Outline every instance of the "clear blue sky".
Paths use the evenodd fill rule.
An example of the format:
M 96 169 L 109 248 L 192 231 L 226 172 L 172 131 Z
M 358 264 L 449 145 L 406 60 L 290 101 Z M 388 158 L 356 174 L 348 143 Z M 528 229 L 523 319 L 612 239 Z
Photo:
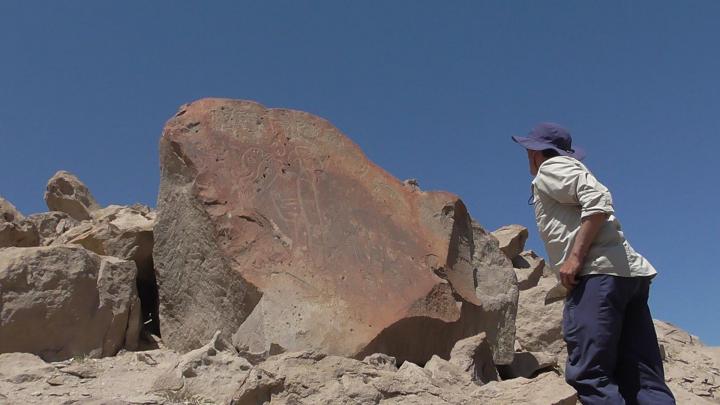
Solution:
M 417 177 L 422 188 L 453 191 L 462 197 L 475 217 L 489 229 L 516 222 L 531 228 L 530 247 L 543 252 L 527 199 L 530 181 L 524 152 L 509 139 L 512 134 L 524 135 L 537 121 L 563 122 L 590 154 L 586 163 L 613 192 L 617 213 L 633 246 L 651 260 L 661 273 L 653 284 L 651 306 L 654 316 L 677 324 L 711 344 L 720 345 L 718 248 L 720 184 L 717 179 L 720 142 L 720 1 L 495 1 L 324 1 L 184 2 L 180 1 L 64 2 L 3 1 L 0 5 L 0 192 L 26 214 L 46 210 L 42 197 L 46 180 L 58 169 L 70 170 L 87 183 L 101 204 L 139 202 L 154 206 L 159 182 L 158 141 L 164 123 L 182 103 L 209 96 L 252 99 L 271 107 L 288 107 L 307 111 L 328 119 L 359 144 L 370 158 L 401 179 Z

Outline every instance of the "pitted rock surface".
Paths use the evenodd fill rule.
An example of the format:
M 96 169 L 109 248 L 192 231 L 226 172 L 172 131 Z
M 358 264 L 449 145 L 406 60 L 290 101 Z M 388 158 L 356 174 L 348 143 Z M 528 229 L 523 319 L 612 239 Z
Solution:
M 361 358 L 374 352 L 384 352 L 403 360 L 425 363 L 433 354 L 448 357 L 454 341 L 486 331 L 497 362 L 511 362 L 517 287 L 509 260 L 487 260 L 486 255 L 502 255 L 496 245 L 490 245 L 478 260 L 470 217 L 460 198 L 447 192 L 425 192 L 409 187 L 368 160 L 358 147 L 328 122 L 304 112 L 266 108 L 254 102 L 205 99 L 183 107 L 166 125 L 160 145 L 162 170 L 154 258 L 158 274 L 163 338 L 173 348 L 187 350 L 201 346 L 216 328 L 233 335 L 233 344 L 259 353 L 276 344 L 288 350 L 314 350 Z M 495 291 L 491 297 L 481 291 Z

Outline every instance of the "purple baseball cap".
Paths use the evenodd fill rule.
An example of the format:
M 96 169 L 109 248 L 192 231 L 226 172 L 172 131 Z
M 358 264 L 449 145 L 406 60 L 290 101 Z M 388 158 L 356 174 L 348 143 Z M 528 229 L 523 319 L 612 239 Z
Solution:
M 560 155 L 573 157 L 578 160 L 582 160 L 586 155 L 585 151 L 581 148 L 577 147 L 572 148 L 572 138 L 568 130 L 555 123 L 546 122 L 539 124 L 532 129 L 527 137 L 512 136 L 513 140 L 527 149 L 541 151 L 539 150 L 551 149 L 557 151 Z

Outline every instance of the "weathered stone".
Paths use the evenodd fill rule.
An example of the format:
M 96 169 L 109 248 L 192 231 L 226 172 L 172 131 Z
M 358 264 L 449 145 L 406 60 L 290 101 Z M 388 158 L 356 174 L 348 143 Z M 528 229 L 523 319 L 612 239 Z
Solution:
M 554 278 L 542 277 L 537 286 L 520 292 L 516 324 L 516 337 L 524 350 L 535 352 L 546 352 L 564 359 L 565 346 L 562 333 L 562 320 L 564 304 L 563 300 L 555 301 L 546 305 L 545 300 L 549 291 L 555 287 L 557 283 Z
M 278 345 L 273 343 L 268 350 L 261 352 L 255 352 L 251 351 L 245 346 L 236 347 L 239 355 L 249 361 L 252 365 L 256 365 L 268 359 L 269 357 L 287 352 L 285 349 Z
M 22 220 L 24 217 L 16 207 L 9 201 L 0 196 L 0 221 L 13 222 Z
M 66 213 L 75 219 L 80 221 L 90 219 L 92 212 L 100 208 L 92 195 L 86 185 L 79 180 L 75 175 L 65 171 L 59 171 L 48 181 L 44 198 L 50 211 L 61 211 Z
M 396 358 L 380 353 L 376 353 L 364 358 L 363 362 L 374 367 L 390 371 L 396 371 L 397 367 Z
M 177 363 L 167 369 L 155 382 L 152 391 L 161 392 L 173 391 L 188 396 L 197 396 L 205 398 L 212 398 L 219 403 L 229 403 L 233 396 L 247 378 L 252 365 L 245 359 L 240 356 L 220 335 L 217 331 L 209 343 L 200 348 L 183 355 Z
M 77 244 L 100 255 L 106 255 L 134 261 L 137 267 L 137 279 L 138 291 L 142 304 L 143 321 L 149 331 L 156 334 L 160 333 L 159 325 L 157 287 L 152 255 L 153 245 L 153 230 L 156 217 L 154 211 L 143 205 L 138 204 L 131 206 L 124 206 L 112 205 L 93 212 L 93 221 L 84 221 L 61 235 L 53 241 L 53 245 L 70 244 Z
M 498 371 L 503 379 L 522 377 L 527 378 L 533 378 L 539 371 L 547 371 L 558 366 L 557 356 L 548 353 L 540 352 L 516 352 L 514 356 L 513 362 L 509 365 L 498 366 Z
M 508 258 L 513 259 L 523 251 L 525 243 L 529 235 L 527 228 L 520 225 L 506 225 L 492 232 L 492 235 L 498 239 L 500 248 L 507 256 Z
M 491 333 L 485 332 L 491 346 L 505 348 L 500 352 L 493 350 L 493 359 L 496 364 L 507 364 L 512 361 L 512 356 L 515 340 L 515 324 L 519 294 L 516 276 L 512 270 L 512 264 L 500 249 L 496 238 L 482 228 L 483 227 L 473 219 L 471 223 L 473 238 L 472 269 L 480 271 L 480 277 L 474 277 L 476 283 L 475 288 L 476 296 L 480 298 L 482 308 L 495 314 L 498 320 L 498 326 L 495 332 L 497 336 L 493 338 Z M 462 284 L 462 279 L 457 281 Z
M 525 290 L 530 288 L 536 286 L 540 279 L 544 273 L 545 263 L 544 259 L 540 257 L 533 251 L 525 251 L 516 256 L 512 261 L 514 270 L 518 280 L 518 286 L 519 290 Z
M 666 381 L 676 397 L 678 403 L 701 403 L 694 398 L 700 397 L 716 402 L 720 402 L 720 352 L 719 347 L 708 347 L 702 344 L 699 338 L 677 327 L 671 323 L 655 320 L 655 328 L 659 343 L 664 349 L 665 354 L 664 365 Z
M 61 246 L 57 247 L 14 248 L 0 249 L 0 352 L 28 352 L 36 354 L 46 360 L 59 360 L 76 356 L 89 355 L 93 357 L 113 355 L 122 348 L 132 349 L 137 346 L 140 324 L 140 309 L 135 284 L 136 269 L 133 263 L 115 258 L 98 256 L 80 247 Z
M 450 362 L 469 375 L 472 380 L 479 383 L 486 383 L 492 381 L 499 380 L 499 376 L 495 367 L 489 345 L 487 342 L 485 334 L 480 334 L 459 341 L 455 344 L 450 355 Z
M 43 213 L 33 214 L 27 217 L 27 220 L 33 223 L 37 229 L 40 246 L 49 246 L 59 237 L 73 228 L 79 225 L 79 221 L 73 218 L 69 214 L 58 211 L 52 211 Z
M 11 246 L 24 247 L 36 246 L 40 243 L 37 229 L 33 223 L 29 221 L 16 209 L 14 205 L 4 198 L 0 197 L 0 248 L 5 247 L 13 247 Z
M 31 247 L 39 245 L 39 238 L 37 230 L 34 224 L 26 219 L 22 219 L 11 222 L 0 219 L 0 248 L 7 247 Z
M 491 382 L 479 388 L 478 396 L 487 402 L 477 402 L 497 405 L 513 405 L 517 404 L 540 405 L 574 405 L 578 404 L 576 391 L 564 381 L 563 377 L 559 376 L 552 372 L 544 373 L 533 379 L 517 378 L 499 382 Z
M 471 375 L 459 366 L 435 355 L 424 365 L 424 370 L 428 371 L 430 374 L 434 384 L 442 388 L 464 386 L 470 385 L 473 381 Z
M 492 267 L 478 267 L 476 242 L 467 209 L 457 196 L 442 192 L 423 192 L 407 186 L 367 160 L 358 147 L 326 121 L 302 112 L 265 108 L 254 102 L 206 99 L 185 106 L 167 125 L 160 143 L 162 168 L 154 257 L 159 280 L 163 337 L 170 347 L 186 351 L 199 346 L 215 328 L 233 335 L 233 344 L 263 353 L 273 342 L 291 351 L 309 349 L 362 358 L 376 351 L 424 364 L 434 354 L 447 357 L 455 341 L 485 330 L 497 361 L 511 361 L 517 289 L 509 261 L 495 263 Z M 479 291 L 493 291 L 489 297 Z
M 0 380 L 14 384 L 20 384 L 44 379 L 56 369 L 45 362 L 36 355 L 28 353 L 5 353 L 0 355 Z
M 254 368 L 234 399 L 234 404 L 283 403 L 308 404 L 459 404 L 467 405 L 484 403 L 505 405 L 525 403 L 534 404 L 556 404 L 565 405 L 574 404 L 574 391 L 561 378 L 552 373 L 545 373 L 532 380 L 522 378 L 501 382 L 494 381 L 481 387 L 471 383 L 468 375 L 455 365 L 435 356 L 423 368 L 411 362 L 404 362 L 397 372 L 347 358 L 330 356 L 317 360 L 305 355 L 281 355 L 270 359 Z

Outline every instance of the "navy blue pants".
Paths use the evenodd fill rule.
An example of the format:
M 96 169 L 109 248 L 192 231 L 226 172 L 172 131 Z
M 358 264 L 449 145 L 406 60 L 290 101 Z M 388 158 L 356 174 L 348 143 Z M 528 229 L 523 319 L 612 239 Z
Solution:
M 676 404 L 672 393 L 665 383 L 663 365 L 648 303 L 650 277 L 622 277 L 606 275 L 591 275 L 582 277 L 566 299 L 563 317 L 563 331 L 568 353 L 566 369 L 566 381 L 577 390 L 580 401 L 585 405 L 595 405 L 650 404 L 655 405 Z

